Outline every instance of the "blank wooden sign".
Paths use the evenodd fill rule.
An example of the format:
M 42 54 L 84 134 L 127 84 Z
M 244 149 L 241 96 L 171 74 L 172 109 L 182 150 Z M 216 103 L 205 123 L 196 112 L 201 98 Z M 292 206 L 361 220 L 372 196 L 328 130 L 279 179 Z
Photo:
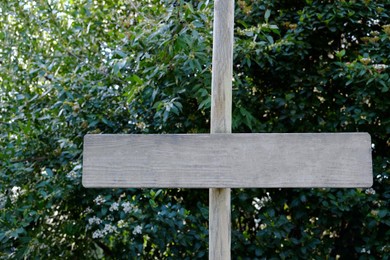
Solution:
M 84 187 L 107 188 L 121 187 L 154 188 L 222 188 L 277 187 L 281 188 L 304 187 L 368 187 L 372 185 L 371 139 L 367 133 L 328 133 L 272 134 L 175 134 L 153 135 L 86 135 L 84 139 L 83 182 Z

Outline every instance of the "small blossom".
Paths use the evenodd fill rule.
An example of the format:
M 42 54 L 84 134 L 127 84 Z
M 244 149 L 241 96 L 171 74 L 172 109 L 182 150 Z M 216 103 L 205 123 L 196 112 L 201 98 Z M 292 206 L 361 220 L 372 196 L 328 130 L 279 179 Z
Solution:
M 98 195 L 94 200 L 94 203 L 95 201 L 96 205 L 100 205 L 106 202 L 106 200 L 102 197 L 104 196 Z
M 125 221 L 123 220 L 119 220 L 117 224 L 118 227 L 121 228 L 125 227 L 126 225 Z
M 92 209 L 89 207 L 87 207 L 84 211 L 85 214 L 88 214 L 93 213 L 93 209 Z
M 129 203 L 131 202 L 126 202 L 122 203 L 123 210 L 125 213 L 129 213 L 132 209 L 133 208 L 131 204 Z
M 13 196 L 18 196 L 21 190 L 21 187 L 15 186 L 11 189 Z
M 102 223 L 102 220 L 99 218 L 94 216 L 94 217 L 88 219 L 89 224 L 91 225 L 96 224 L 98 225 Z
M 387 67 L 388 69 L 388 65 L 382 64 L 374 64 L 372 65 L 375 70 L 379 73 L 380 73 L 386 69 Z
M 117 227 L 115 226 L 110 225 L 112 224 L 105 224 L 105 226 L 102 232 L 104 233 L 102 234 L 108 234 L 112 233 L 117 232 Z
M 132 233 L 134 234 L 132 235 L 141 234 L 142 234 L 142 227 L 139 225 L 137 225 L 134 229 Z
M 115 202 L 110 206 L 109 210 L 112 212 L 113 211 L 117 211 L 119 207 L 119 203 Z
M 67 173 L 66 177 L 69 179 L 73 180 L 77 178 L 77 174 L 73 171 L 72 171 L 68 173 Z
M 146 124 L 143 122 L 137 122 L 136 125 L 138 128 L 142 130 L 146 128 Z
M 99 230 L 96 230 L 94 233 L 93 231 L 92 238 L 96 239 L 94 238 L 102 238 L 103 237 L 103 233 Z
M 266 196 L 263 197 L 259 199 L 260 198 L 255 197 L 252 202 L 252 205 L 258 210 L 259 210 L 263 207 L 270 201 L 271 201 L 271 198 L 268 192 L 267 192 Z
M 368 188 L 370 189 L 366 189 L 365 192 L 367 195 L 372 195 L 376 194 L 376 191 L 372 188 Z
M 10 197 L 12 202 L 15 202 L 17 200 L 19 196 L 24 194 L 25 191 L 20 188 L 22 187 L 14 186 L 11 190 L 11 195 Z

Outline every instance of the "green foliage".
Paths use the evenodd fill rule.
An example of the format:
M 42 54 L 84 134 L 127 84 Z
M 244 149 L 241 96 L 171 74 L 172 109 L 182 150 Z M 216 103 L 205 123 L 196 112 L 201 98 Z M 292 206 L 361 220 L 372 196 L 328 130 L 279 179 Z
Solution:
M 116 189 L 86 190 L 81 185 L 82 138 L 87 133 L 201 133 L 209 132 L 213 3 L 208 1 L 7 1 L 0 4 L 0 258 L 105 258 L 157 258 L 182 259 L 207 258 L 208 226 L 208 192 L 204 190 L 185 190 Z M 320 132 L 367 131 L 372 135 L 375 185 L 370 189 L 235 189 L 232 195 L 232 251 L 234 259 L 286 259 L 297 258 L 330 259 L 342 258 L 365 259 L 386 259 L 390 252 L 389 173 L 389 144 L 390 122 L 389 115 L 390 7 L 387 1 L 236 1 L 233 99 L 233 131 L 238 132 Z

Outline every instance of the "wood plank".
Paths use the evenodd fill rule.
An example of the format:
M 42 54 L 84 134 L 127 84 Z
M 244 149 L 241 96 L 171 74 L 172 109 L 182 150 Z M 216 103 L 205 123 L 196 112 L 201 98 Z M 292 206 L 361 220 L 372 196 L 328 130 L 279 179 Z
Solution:
M 190 134 L 176 135 L 172 134 L 160 135 L 86 135 L 84 139 L 83 182 L 84 187 L 129 187 L 194 188 L 205 188 L 272 187 L 286 188 L 299 187 L 368 187 L 372 185 L 371 139 L 367 133 L 334 133 L 272 134 Z
M 215 0 L 214 5 L 213 43 L 212 70 L 212 85 L 210 127 L 210 133 L 231 133 L 232 107 L 232 88 L 233 66 L 234 12 L 234 0 Z
M 227 260 L 231 259 L 231 188 L 213 188 L 209 190 L 209 259 L 212 260 L 227 259 Z
M 210 134 L 221 133 L 231 133 L 232 111 L 232 89 L 233 67 L 233 52 L 234 30 L 234 0 L 214 0 L 213 42 L 212 71 L 212 93 L 211 106 L 210 129 Z M 231 248 L 231 210 L 230 195 L 231 191 L 229 187 L 224 188 L 210 188 L 209 193 L 209 259 L 214 260 L 218 259 L 231 260 Z M 222 170 L 220 174 L 225 174 Z

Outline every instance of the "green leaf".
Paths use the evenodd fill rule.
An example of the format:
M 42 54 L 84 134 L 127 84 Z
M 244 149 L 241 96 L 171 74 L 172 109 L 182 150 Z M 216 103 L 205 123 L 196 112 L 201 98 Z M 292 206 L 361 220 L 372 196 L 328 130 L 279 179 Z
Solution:
M 384 210 L 379 210 L 378 213 L 378 217 L 383 218 L 388 215 L 389 215 L 389 210 L 387 209 L 382 209 Z
M 265 18 L 266 23 L 268 23 L 271 13 L 271 10 L 269 9 L 267 9 L 264 15 L 264 20 Z
M 271 35 L 267 35 L 266 37 L 268 41 L 270 44 L 274 44 L 274 40 L 272 36 Z
M 388 92 L 389 88 L 389 86 L 390 84 L 386 84 L 386 82 L 384 80 L 380 79 L 378 81 L 382 86 L 381 92 L 383 93 Z
M 158 205 L 152 198 L 151 200 L 150 198 L 149 203 L 152 208 L 157 208 L 158 206 Z
M 46 168 L 45 170 L 46 174 L 50 177 L 53 177 L 53 173 L 51 169 L 50 168 Z

